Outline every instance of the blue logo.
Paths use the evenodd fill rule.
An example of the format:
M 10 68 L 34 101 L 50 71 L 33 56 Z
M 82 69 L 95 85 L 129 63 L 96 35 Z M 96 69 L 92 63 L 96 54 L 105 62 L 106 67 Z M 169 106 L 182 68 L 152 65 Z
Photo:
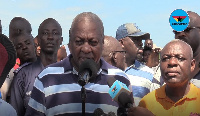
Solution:
M 183 11 L 185 10 L 179 9 L 177 9 L 173 11 L 170 16 L 169 20 L 170 26 L 176 31 L 180 31 L 178 32 L 183 31 L 188 27 L 189 23 L 189 17 L 187 13 L 188 12 Z

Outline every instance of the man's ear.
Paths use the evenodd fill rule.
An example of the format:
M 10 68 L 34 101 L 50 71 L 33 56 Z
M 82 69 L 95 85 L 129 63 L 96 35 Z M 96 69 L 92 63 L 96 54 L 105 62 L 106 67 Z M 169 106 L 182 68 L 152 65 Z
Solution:
M 117 62 L 116 53 L 113 53 L 112 56 L 112 60 L 115 65 Z
M 120 39 L 119 42 L 121 44 L 122 48 L 124 48 L 124 44 L 123 39 Z
M 191 72 L 193 72 L 195 68 L 195 63 L 196 63 L 195 59 L 192 59 L 191 64 Z
M 60 40 L 59 45 L 62 45 L 63 39 L 63 37 L 61 37 Z

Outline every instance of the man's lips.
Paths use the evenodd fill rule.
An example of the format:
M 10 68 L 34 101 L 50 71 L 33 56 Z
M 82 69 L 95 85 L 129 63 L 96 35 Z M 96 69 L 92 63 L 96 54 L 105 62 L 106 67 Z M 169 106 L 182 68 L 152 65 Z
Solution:
M 181 74 L 177 71 L 167 71 L 165 74 L 166 76 L 173 77 L 179 75 L 177 74 Z
M 29 53 L 27 52 L 25 52 L 24 55 L 25 56 L 29 55 Z
M 49 43 L 45 44 L 49 47 L 51 47 L 55 45 L 52 43 Z

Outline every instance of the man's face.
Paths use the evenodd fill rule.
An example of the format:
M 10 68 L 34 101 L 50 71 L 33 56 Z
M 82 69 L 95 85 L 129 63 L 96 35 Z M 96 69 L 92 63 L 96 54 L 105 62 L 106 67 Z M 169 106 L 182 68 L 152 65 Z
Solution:
M 49 21 L 43 24 L 40 30 L 38 38 L 38 41 L 41 51 L 43 51 L 43 53 L 52 54 L 57 53 L 58 50 L 60 45 L 61 45 L 62 41 L 61 32 L 62 34 L 60 27 L 56 22 L 49 20 Z
M 152 51 L 150 50 L 145 50 L 143 54 L 145 54 L 143 56 L 144 62 L 147 62 L 150 55 Z
M 113 52 L 113 55 L 115 55 L 116 61 L 116 67 L 121 68 L 119 69 L 125 70 L 125 52 L 122 48 L 121 45 L 119 45 L 116 50 L 116 51 Z
M 125 58 L 126 56 L 126 61 L 130 61 L 131 59 L 131 62 L 135 62 L 133 61 L 135 60 L 137 55 L 140 48 L 142 48 L 142 40 L 141 38 L 133 37 L 126 37 L 120 40 L 121 45 L 122 43 L 122 48 L 126 51 L 126 55 Z
M 184 31 L 180 32 L 173 31 L 175 35 L 175 38 L 178 39 L 182 40 L 189 44 L 192 48 L 194 54 L 194 56 L 196 52 L 200 52 L 198 51 L 197 50 L 200 45 L 200 19 L 192 14 L 190 13 L 189 12 L 190 20 L 189 25 Z
M 36 57 L 35 48 L 33 40 L 33 37 L 30 35 L 24 34 L 22 35 L 21 35 L 14 39 L 14 45 L 16 49 L 17 55 L 20 60 L 20 61 L 25 62 L 32 62 Z
M 146 46 L 152 49 L 153 47 L 153 41 L 149 39 L 145 40 L 145 46 Z
M 191 77 L 191 73 L 194 69 L 195 65 L 195 61 L 193 60 L 192 59 L 190 52 L 191 54 L 191 52 L 188 46 L 184 45 L 186 44 L 179 43 L 175 42 L 177 43 L 171 43 L 169 46 L 169 44 L 165 47 L 161 53 L 161 63 L 160 61 L 161 74 L 163 78 L 166 83 L 166 84 L 174 86 L 185 84 L 189 81 Z
M 98 65 L 102 54 L 103 43 L 104 39 L 102 32 L 99 27 L 99 25 L 97 22 L 85 19 L 84 19 L 81 21 L 76 23 L 74 26 L 73 30 L 71 30 L 70 37 L 69 47 L 71 55 L 73 56 L 72 61 L 77 69 L 80 65 L 84 60 L 89 59 L 93 59 Z
M 11 27 L 11 29 L 9 29 L 9 36 L 12 40 L 14 36 L 15 38 L 16 36 L 22 34 L 26 34 L 31 35 L 32 28 L 31 27 L 30 23 L 24 20 L 19 20 L 15 21 Z

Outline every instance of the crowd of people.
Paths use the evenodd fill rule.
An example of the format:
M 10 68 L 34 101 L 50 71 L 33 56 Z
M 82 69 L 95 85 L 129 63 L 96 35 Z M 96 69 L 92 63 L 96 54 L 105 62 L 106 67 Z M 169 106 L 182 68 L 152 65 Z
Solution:
M 177 116 L 181 115 L 186 116 L 200 116 L 200 23 L 200 17 L 196 12 L 188 11 L 190 21 L 188 26 L 184 31 L 178 32 L 173 30 L 175 39 L 166 44 L 163 48 L 157 48 L 150 37 L 150 33 L 141 31 L 135 23 L 127 23 L 120 25 L 116 31 L 116 38 L 109 35 L 104 35 L 104 28 L 103 23 L 97 15 L 91 12 L 84 12 L 77 15 L 72 22 L 69 32 L 69 41 L 68 46 L 63 46 L 62 28 L 58 21 L 52 18 L 45 19 L 38 28 L 38 34 L 34 38 L 31 33 L 32 31 L 31 23 L 24 18 L 20 17 L 15 17 L 10 21 L 9 30 L 9 38 L 2 34 L 1 19 L 0 22 L 0 55 L 1 59 L 0 72 L 0 88 L 1 86 L 0 113 L 3 116 L 59 116 L 78 116 L 83 114 L 83 100 L 82 94 L 83 86 L 78 83 L 80 76 L 81 64 L 88 59 L 93 60 L 98 71 L 94 74 L 96 78 L 92 78 L 84 85 L 85 91 L 85 112 L 86 116 L 91 116 L 96 115 L 101 116 L 101 114 L 95 113 L 96 109 L 100 109 L 107 114 L 109 113 L 121 116 L 149 116 L 153 115 L 160 116 Z M 113 77 L 127 86 L 130 91 L 129 95 L 127 94 L 130 99 L 128 107 L 124 106 L 120 101 L 116 101 L 112 99 L 108 92 L 110 88 L 107 83 L 109 79 Z M 67 54 L 66 49 L 69 49 L 70 54 Z

